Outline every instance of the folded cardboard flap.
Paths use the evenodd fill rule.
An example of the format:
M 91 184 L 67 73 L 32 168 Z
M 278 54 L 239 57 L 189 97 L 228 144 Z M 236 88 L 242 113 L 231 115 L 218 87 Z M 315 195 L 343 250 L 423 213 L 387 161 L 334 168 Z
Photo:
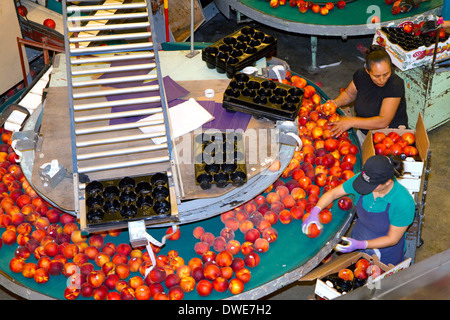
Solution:
M 372 260 L 374 264 L 378 266 L 385 272 L 393 268 L 395 266 L 391 264 L 387 265 L 379 261 L 376 255 L 371 256 L 365 253 L 359 252 L 354 252 L 350 253 L 344 254 L 334 259 L 329 262 L 322 265 L 313 270 L 303 277 L 297 281 L 311 281 L 322 278 L 328 275 L 339 272 L 341 269 L 346 268 L 355 263 L 361 258 L 364 258 L 368 260 Z

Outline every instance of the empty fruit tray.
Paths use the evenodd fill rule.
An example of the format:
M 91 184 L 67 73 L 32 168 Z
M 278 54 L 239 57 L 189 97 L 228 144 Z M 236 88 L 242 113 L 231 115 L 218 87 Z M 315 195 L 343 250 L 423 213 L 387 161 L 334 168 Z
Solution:
M 223 188 L 230 184 L 234 186 L 242 186 L 247 180 L 247 175 L 245 157 L 244 137 L 241 133 L 233 131 L 224 133 L 220 132 L 212 133 L 205 133 L 199 134 L 194 137 L 195 176 L 196 184 L 200 186 L 203 190 L 209 189 L 213 183 L 219 188 Z
M 300 88 L 291 86 L 275 81 L 270 80 L 262 77 L 253 76 L 242 73 L 237 73 L 231 80 L 227 88 L 224 93 L 223 102 L 223 107 L 230 111 L 238 111 L 273 120 L 288 120 L 293 121 L 297 116 L 303 100 L 304 90 Z
M 276 54 L 277 44 L 277 39 L 272 36 L 248 26 L 247 26 L 225 37 L 202 50 L 202 60 L 206 62 L 207 67 L 211 69 L 215 69 L 220 73 L 225 73 L 230 78 L 237 72 L 248 66 L 254 65 L 260 59 L 267 56 Z

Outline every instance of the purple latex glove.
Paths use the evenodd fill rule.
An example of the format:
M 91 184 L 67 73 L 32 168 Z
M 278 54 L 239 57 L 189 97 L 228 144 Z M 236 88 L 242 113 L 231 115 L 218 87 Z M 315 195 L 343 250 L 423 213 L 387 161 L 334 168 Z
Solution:
M 317 227 L 320 231 L 323 227 L 322 225 L 319 221 L 319 217 L 318 216 L 321 211 L 321 208 L 317 206 L 315 206 L 310 212 L 309 216 L 303 221 L 302 226 L 302 232 L 307 235 L 308 233 L 308 229 L 311 224 L 316 224 Z
M 351 238 L 346 237 L 342 237 L 343 242 L 344 241 L 349 243 L 345 245 L 341 244 L 337 244 L 335 248 L 338 251 L 342 253 L 347 253 L 352 252 L 356 250 L 366 249 L 367 247 L 367 241 L 362 241 Z

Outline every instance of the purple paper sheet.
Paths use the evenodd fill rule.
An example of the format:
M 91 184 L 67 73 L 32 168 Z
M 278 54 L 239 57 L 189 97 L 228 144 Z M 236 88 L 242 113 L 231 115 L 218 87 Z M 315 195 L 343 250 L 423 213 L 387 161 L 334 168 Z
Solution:
M 232 129 L 236 130 L 241 129 L 245 131 L 252 116 L 248 114 L 240 112 L 230 112 L 223 108 L 221 103 L 216 103 L 213 101 L 196 101 L 199 103 L 211 114 L 214 116 L 214 120 L 206 123 L 201 127 L 205 130 L 208 129 L 215 129 L 219 130 L 224 131 L 228 129 Z

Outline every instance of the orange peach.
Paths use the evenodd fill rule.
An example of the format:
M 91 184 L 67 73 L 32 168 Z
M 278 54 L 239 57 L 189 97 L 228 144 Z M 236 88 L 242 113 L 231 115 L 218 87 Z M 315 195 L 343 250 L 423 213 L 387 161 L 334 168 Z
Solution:
M 79 230 L 79 226 L 75 222 L 71 222 L 66 224 L 63 226 L 63 232 L 67 235 L 71 236 L 72 232 L 78 230 Z
M 246 232 L 254 227 L 252 222 L 249 220 L 242 220 L 239 225 L 239 230 L 243 233 L 245 234 Z
M 10 260 L 9 265 L 10 270 L 15 273 L 21 273 L 23 270 L 26 263 L 25 260 L 15 257 Z
M 96 256 L 94 260 L 96 265 L 100 267 L 101 267 L 107 262 L 111 261 L 111 260 L 110 256 L 105 253 L 101 252 L 99 252 Z
M 244 284 L 249 282 L 251 278 L 251 273 L 249 269 L 245 268 L 240 268 L 242 269 L 237 270 L 235 276 L 236 274 L 236 278 L 242 281 Z
M 280 201 L 281 199 L 280 195 L 278 193 L 274 192 L 269 192 L 271 193 L 268 193 L 266 197 L 266 201 L 269 205 L 276 201 Z
M 144 281 L 142 277 L 140 276 L 134 276 L 130 278 L 128 282 L 130 287 L 132 287 L 136 292 L 136 288 L 137 288 L 142 285 L 144 285 Z
M 130 269 L 128 265 L 123 263 L 121 264 L 116 265 L 116 273 L 119 277 L 121 279 L 127 279 L 130 274 Z
M 147 277 L 148 277 L 151 283 L 160 283 L 164 281 L 166 277 L 166 273 L 163 268 L 159 267 L 154 267 L 149 273 Z
M 279 214 L 279 219 L 282 224 L 288 224 L 292 221 L 293 217 L 291 215 L 290 211 L 285 209 L 286 210 L 282 210 Z
M 205 232 L 204 228 L 200 226 L 197 226 L 193 231 L 193 235 L 196 239 L 200 239 L 201 237 Z M 221 216 L 221 220 L 222 218 L 223 213 Z M 223 222 L 225 222 L 224 220 Z M 234 217 L 234 214 L 233 215 Z
M 228 279 L 220 276 L 216 278 L 215 278 L 212 283 L 214 290 L 216 290 L 218 292 L 225 292 L 228 288 Z
M 180 282 L 180 286 L 185 293 L 190 292 L 194 290 L 195 288 L 196 283 L 194 278 L 190 276 L 185 277 L 181 278 Z
M 208 280 L 213 280 L 219 276 L 220 276 L 220 270 L 218 266 L 214 264 L 209 264 L 204 267 L 203 272 L 204 278 Z
M 239 254 L 241 245 L 239 241 L 234 239 L 232 240 L 231 240 L 227 243 L 226 250 L 230 252 L 233 255 Z
M 230 229 L 234 231 L 238 230 L 240 222 L 236 217 L 229 217 L 225 222 L 225 227 Z
M 236 278 L 229 280 L 229 291 L 234 295 L 242 293 L 244 290 L 244 284 L 241 279 Z
M 203 264 L 202 260 L 201 259 L 197 257 L 194 257 L 190 259 L 188 263 L 188 267 L 192 270 L 197 267 L 201 267 Z
M 269 243 L 267 239 L 263 238 L 258 238 L 254 243 L 254 245 L 255 251 L 260 252 L 267 252 L 269 248 Z
M 216 255 L 215 261 L 219 267 L 227 267 L 231 265 L 233 259 L 233 255 L 228 251 L 226 250 L 224 250 L 220 252 Z
M 50 276 L 47 270 L 45 269 L 39 268 L 35 271 L 34 276 L 34 278 L 35 282 L 41 284 L 45 283 L 49 281 Z
M 135 296 L 136 300 L 150 300 L 151 296 L 152 298 L 151 292 L 149 287 L 144 284 L 142 284 L 135 288 Z
M 114 291 L 110 291 L 110 293 L 109 291 L 106 297 L 106 300 L 110 301 L 115 300 L 121 300 L 121 298 L 120 293 Z
M 220 232 L 220 236 L 225 242 L 227 242 L 235 238 L 235 233 L 233 229 L 226 227 L 224 227 Z M 216 237 L 216 239 L 220 237 L 217 237 Z M 217 249 L 216 251 L 218 251 Z M 213 245 L 214 247 L 214 244 Z
M 247 254 L 246 254 L 244 258 L 244 261 L 246 266 L 251 268 L 255 267 L 259 264 L 260 260 L 260 259 L 259 255 L 255 252 L 251 252 Z
M 213 289 L 213 286 L 211 282 L 205 279 L 203 279 L 198 282 L 196 287 L 197 291 L 197 292 L 200 296 L 205 297 L 210 295 Z
M 25 264 L 22 271 L 22 275 L 26 278 L 34 278 L 34 275 L 38 267 L 35 263 L 31 262 Z
M 181 278 L 188 276 L 190 276 L 191 272 L 191 268 L 187 265 L 183 265 L 179 267 L 178 267 L 175 272 Z
M 104 282 L 106 278 L 105 274 L 101 271 L 99 270 L 95 270 L 91 272 L 90 272 L 86 278 L 86 280 L 89 284 L 91 286 L 94 288 L 97 288 L 101 286 Z

